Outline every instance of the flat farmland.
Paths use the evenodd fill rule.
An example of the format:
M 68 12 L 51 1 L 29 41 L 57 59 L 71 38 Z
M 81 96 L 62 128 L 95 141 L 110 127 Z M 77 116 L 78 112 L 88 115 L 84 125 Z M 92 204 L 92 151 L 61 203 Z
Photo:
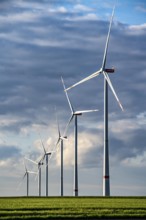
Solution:
M 46 197 L 0 197 L 0 219 L 43 219 L 103 219 L 146 219 L 146 197 L 108 197 L 110 198 L 97 197 Z

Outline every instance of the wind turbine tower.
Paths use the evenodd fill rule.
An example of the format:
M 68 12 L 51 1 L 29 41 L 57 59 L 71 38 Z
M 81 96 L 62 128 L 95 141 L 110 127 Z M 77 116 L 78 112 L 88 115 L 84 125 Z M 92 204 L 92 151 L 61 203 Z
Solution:
M 52 151 L 47 152 L 43 143 L 42 139 L 41 138 L 41 142 L 44 152 L 44 154 L 41 160 L 43 162 L 46 157 L 46 195 L 48 198 L 48 163 L 49 157 L 52 153 Z

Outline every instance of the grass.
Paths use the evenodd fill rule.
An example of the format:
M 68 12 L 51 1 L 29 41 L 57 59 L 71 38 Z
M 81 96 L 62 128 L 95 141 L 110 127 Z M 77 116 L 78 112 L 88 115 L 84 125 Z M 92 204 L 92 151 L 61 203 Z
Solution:
M 6 197 L 4 198 L 0 198 L 0 219 L 4 220 L 7 219 L 36 219 L 34 220 L 41 219 L 62 219 L 60 218 L 67 219 L 71 218 L 74 219 L 94 219 L 107 218 L 105 217 L 112 218 L 141 218 L 146 219 L 146 197 L 111 197 L 107 198 L 99 197 L 77 197 L 79 198 L 71 197 L 47 197 L 49 198 L 41 197 L 42 198 L 36 197 L 12 197 L 8 198 Z

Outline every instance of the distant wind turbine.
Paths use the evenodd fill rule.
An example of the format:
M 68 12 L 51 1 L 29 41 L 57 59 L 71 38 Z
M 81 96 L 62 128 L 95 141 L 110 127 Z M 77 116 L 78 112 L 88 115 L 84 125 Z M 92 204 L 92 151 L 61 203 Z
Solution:
M 61 179 L 61 196 L 65 195 L 64 194 L 64 189 L 63 174 L 63 156 L 64 144 L 64 140 L 68 139 L 67 138 L 67 136 L 62 136 L 60 130 L 58 119 L 57 115 L 57 111 L 56 113 L 56 117 L 58 130 L 58 139 L 56 144 L 56 148 L 59 144 L 60 142 L 61 144 L 60 148 L 61 146 L 61 177 L 60 175 Z
M 38 174 L 36 172 L 30 171 L 28 170 L 26 166 L 25 162 L 24 160 L 24 164 L 25 172 L 23 178 L 23 180 L 26 176 L 27 186 L 27 196 L 29 196 L 29 174 Z
M 60 78 L 62 79 L 62 82 L 66 96 L 71 112 L 71 116 L 68 123 L 66 127 L 65 133 L 66 135 L 67 130 L 69 125 L 73 119 L 74 117 L 75 119 L 75 158 L 74 175 L 74 190 L 75 196 L 78 196 L 78 130 L 77 121 L 77 117 L 83 115 L 81 114 L 86 113 L 98 111 L 97 109 L 93 110 L 89 110 L 75 111 L 72 105 L 66 90 L 65 85 L 63 79 L 64 78 Z
M 103 196 L 110 196 L 110 185 L 109 166 L 109 159 L 108 134 L 108 86 L 109 86 L 122 111 L 124 111 L 123 107 L 114 89 L 110 79 L 108 75 L 108 73 L 113 73 L 115 72 L 114 68 L 110 69 L 108 69 L 104 66 L 106 66 L 107 54 L 109 41 L 111 29 L 112 24 L 114 15 L 115 7 L 116 6 L 114 6 L 110 22 L 109 27 L 108 33 L 106 41 L 103 59 L 102 65 L 100 69 L 82 80 L 71 86 L 64 91 L 66 91 L 76 86 L 93 78 L 101 74 L 103 74 L 104 78 L 104 157 L 103 162 L 104 160 L 103 169 Z
M 37 165 L 38 167 L 38 190 L 39 192 L 38 193 L 40 197 L 41 195 L 41 167 L 43 164 L 42 159 L 37 162 L 25 157 L 25 159 Z
M 48 196 L 48 160 L 49 160 L 48 156 L 52 154 L 52 151 L 47 152 L 45 148 L 44 144 L 40 136 L 42 146 L 44 151 L 44 154 L 41 160 L 43 162 L 46 157 L 46 196 Z

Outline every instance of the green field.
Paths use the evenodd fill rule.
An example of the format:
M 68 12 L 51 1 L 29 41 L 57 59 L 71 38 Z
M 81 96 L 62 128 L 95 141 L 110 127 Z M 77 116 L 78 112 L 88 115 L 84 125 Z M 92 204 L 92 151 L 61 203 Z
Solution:
M 96 219 L 109 217 L 112 218 L 141 218 L 146 219 L 146 197 L 111 197 L 107 198 L 99 197 L 77 197 L 79 198 L 71 197 L 47 197 L 49 198 L 41 197 L 42 198 L 36 197 L 13 197 L 9 198 L 0 198 L 0 219 L 42 219 L 59 219 L 63 218 L 70 219 L 68 218 L 85 219 Z

